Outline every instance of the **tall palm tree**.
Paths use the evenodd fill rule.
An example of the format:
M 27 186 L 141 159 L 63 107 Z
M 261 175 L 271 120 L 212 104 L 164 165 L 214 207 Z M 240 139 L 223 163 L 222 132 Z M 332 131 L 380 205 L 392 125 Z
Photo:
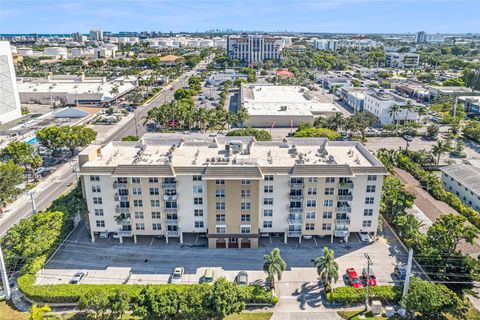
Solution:
M 337 131 L 341 130 L 344 126 L 345 124 L 345 120 L 342 114 L 343 113 L 337 112 L 335 114 L 331 116 L 326 118 L 326 122 L 328 123 L 328 128 L 332 130 Z
M 117 105 L 117 99 L 119 92 L 119 86 L 117 85 L 113 85 L 111 88 L 109 93 L 113 96 L 115 105 Z
M 334 282 L 338 281 L 339 275 L 339 266 L 335 259 L 334 255 L 334 251 L 329 249 L 328 247 L 324 247 L 323 256 L 317 257 L 314 261 L 314 265 L 317 269 L 317 272 L 321 279 L 324 284 L 326 290 L 331 292 L 331 287 L 332 281 Z
M 263 270 L 267 273 L 271 288 L 274 288 L 275 276 L 277 277 L 278 281 L 280 281 L 283 272 L 286 268 L 286 263 L 282 258 L 280 254 L 280 248 L 274 248 L 268 255 L 264 255 L 264 259 Z
M 395 125 L 395 131 L 398 132 L 398 122 L 397 115 L 400 110 L 401 110 L 401 106 L 396 104 L 394 104 L 390 106 L 389 111 L 389 116 L 392 117 L 393 122 Z
M 424 105 L 419 104 L 421 105 L 415 105 L 415 112 L 417 112 L 419 116 L 418 119 L 418 124 L 422 118 L 420 117 L 428 114 L 428 108 Z
M 401 108 L 407 112 L 405 114 L 404 125 L 405 123 L 406 125 L 409 112 L 410 112 L 414 111 L 415 107 L 409 99 L 406 104 L 401 107 Z
M 246 109 L 245 108 L 241 108 L 237 110 L 236 115 L 237 125 L 240 123 L 243 129 L 244 123 L 249 117 L 249 115 Z
M 433 155 L 437 156 L 436 164 L 438 167 L 440 159 L 441 155 L 442 155 L 447 152 L 451 149 L 449 144 L 446 142 L 442 140 L 437 140 L 437 143 L 432 147 L 432 151 Z

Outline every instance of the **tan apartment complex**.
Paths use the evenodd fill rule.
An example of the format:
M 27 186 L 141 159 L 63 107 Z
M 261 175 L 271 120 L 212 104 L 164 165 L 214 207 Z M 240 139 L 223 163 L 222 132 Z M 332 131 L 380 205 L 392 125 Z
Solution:
M 359 142 L 331 141 L 321 138 L 289 138 L 279 141 L 260 142 L 251 137 L 210 137 L 206 135 L 173 135 L 147 134 L 139 142 L 112 142 L 103 147 L 93 145 L 84 150 L 79 157 L 83 187 L 89 210 L 88 222 L 93 242 L 100 233 L 115 234 L 118 238 L 132 237 L 136 243 L 138 236 L 152 236 L 165 237 L 168 242 L 173 236 L 182 242 L 185 235 L 190 234 L 208 237 L 209 248 L 258 248 L 259 238 L 273 235 L 282 236 L 285 242 L 290 236 L 299 240 L 316 236 L 347 239 L 354 232 L 376 233 L 383 176 L 387 174 L 385 167 Z

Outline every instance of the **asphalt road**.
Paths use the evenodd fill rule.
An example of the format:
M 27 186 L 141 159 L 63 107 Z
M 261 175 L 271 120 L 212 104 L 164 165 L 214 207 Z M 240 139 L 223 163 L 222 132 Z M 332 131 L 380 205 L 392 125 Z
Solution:
M 173 100 L 175 90 L 186 85 L 189 77 L 195 74 L 197 69 L 206 67 L 207 63 L 203 60 L 192 70 L 182 75 L 175 81 L 163 89 L 158 96 L 154 98 L 147 104 L 137 110 L 137 125 L 138 135 L 140 136 L 146 133 L 142 118 L 146 115 L 148 111 L 154 107 Z M 76 175 L 73 170 L 68 170 L 62 174 L 49 185 L 42 189 L 42 191 L 35 195 L 37 212 L 46 209 L 49 205 L 69 188 L 76 180 Z M 32 215 L 32 206 L 31 201 L 27 200 L 12 212 L 6 212 L 4 218 L 0 219 L 0 237 L 12 226 L 16 224 L 22 219 Z M 135 119 L 133 118 L 129 122 L 125 123 L 123 127 L 118 130 L 104 141 L 104 145 L 111 141 L 118 140 L 127 135 L 136 135 L 135 124 Z M 59 174 L 57 170 L 53 175 Z

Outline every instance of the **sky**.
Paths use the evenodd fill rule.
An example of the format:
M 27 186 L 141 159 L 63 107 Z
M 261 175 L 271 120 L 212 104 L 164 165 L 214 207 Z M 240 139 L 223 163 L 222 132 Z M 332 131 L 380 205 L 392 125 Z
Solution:
M 100 29 L 113 32 L 130 31 L 194 32 L 216 29 L 228 29 L 250 31 L 278 31 L 344 33 L 412 33 L 422 30 L 432 33 L 480 33 L 480 0 L 312 0 L 0 0 L 0 33 L 69 33 L 78 32 L 87 33 L 92 29 Z

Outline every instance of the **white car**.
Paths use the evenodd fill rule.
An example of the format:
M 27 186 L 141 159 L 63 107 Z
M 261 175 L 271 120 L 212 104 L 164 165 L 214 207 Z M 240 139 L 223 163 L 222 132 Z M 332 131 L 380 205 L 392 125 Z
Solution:
M 181 266 L 176 266 L 174 270 L 171 277 L 171 283 L 174 284 L 179 284 L 181 283 L 184 272 L 184 268 Z
M 83 270 L 78 272 L 74 275 L 74 276 L 70 281 L 69 283 L 72 284 L 80 284 L 87 275 L 87 270 Z
M 361 232 L 359 233 L 360 241 L 369 243 L 373 242 L 373 241 L 368 232 Z

